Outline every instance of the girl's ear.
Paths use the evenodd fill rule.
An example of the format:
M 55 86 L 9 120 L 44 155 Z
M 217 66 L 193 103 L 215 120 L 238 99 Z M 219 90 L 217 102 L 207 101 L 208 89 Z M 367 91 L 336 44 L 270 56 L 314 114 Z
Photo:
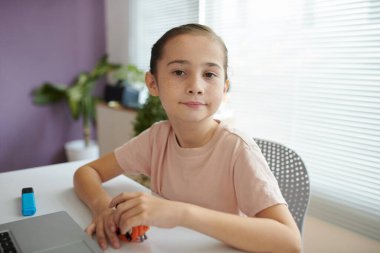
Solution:
M 225 94 L 229 91 L 230 85 L 230 81 L 228 79 L 225 81 L 224 90 L 224 94 Z
M 154 96 L 158 96 L 158 86 L 156 80 L 154 76 L 151 72 L 147 71 L 145 75 L 145 82 L 150 94 L 150 95 Z

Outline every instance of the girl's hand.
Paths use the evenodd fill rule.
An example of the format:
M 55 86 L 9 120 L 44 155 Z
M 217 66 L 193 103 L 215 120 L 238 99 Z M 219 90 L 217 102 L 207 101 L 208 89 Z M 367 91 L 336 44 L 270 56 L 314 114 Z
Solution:
M 114 217 L 114 223 L 118 225 L 123 235 L 133 227 L 140 225 L 161 227 L 166 228 L 171 228 L 180 224 L 184 211 L 184 204 L 159 198 L 145 193 L 131 193 L 123 192 L 110 201 L 110 208 L 117 208 L 113 215 Z
M 106 209 L 99 212 L 100 213 L 95 214 L 91 223 L 85 230 L 86 233 L 91 236 L 95 233 L 99 246 L 104 250 L 107 248 L 108 242 L 116 249 L 120 248 L 120 243 L 117 233 L 116 235 L 117 230 L 117 226 L 114 222 L 113 215 L 115 210 L 111 208 L 106 208 Z

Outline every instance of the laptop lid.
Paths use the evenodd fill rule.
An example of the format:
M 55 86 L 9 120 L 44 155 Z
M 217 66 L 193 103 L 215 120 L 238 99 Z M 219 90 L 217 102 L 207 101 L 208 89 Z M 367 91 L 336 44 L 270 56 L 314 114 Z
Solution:
M 0 225 L 0 248 L 4 246 L 9 249 L 8 252 L 37 253 L 94 253 L 100 253 L 102 252 L 96 242 L 92 240 L 72 218 L 64 211 L 34 217 L 7 223 Z M 9 245 L 7 242 L 8 238 L 10 241 Z M 12 251 L 12 244 L 14 249 Z

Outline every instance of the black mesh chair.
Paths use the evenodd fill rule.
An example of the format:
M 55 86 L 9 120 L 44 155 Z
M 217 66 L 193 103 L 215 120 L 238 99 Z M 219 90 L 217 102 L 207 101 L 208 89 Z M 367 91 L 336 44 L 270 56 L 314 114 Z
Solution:
M 310 186 L 309 177 L 305 165 L 299 156 L 292 150 L 278 143 L 270 141 L 254 138 L 255 141 L 260 148 L 270 168 L 277 180 L 282 193 L 288 205 L 288 207 L 296 222 L 302 235 L 304 218 L 305 216 L 309 201 L 310 193 Z

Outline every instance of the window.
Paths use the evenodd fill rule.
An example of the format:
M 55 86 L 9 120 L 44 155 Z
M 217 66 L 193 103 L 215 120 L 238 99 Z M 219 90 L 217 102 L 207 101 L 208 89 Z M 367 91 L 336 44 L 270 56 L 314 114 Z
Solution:
M 301 155 L 310 173 L 312 190 L 312 197 L 309 210 L 310 214 L 380 240 L 380 152 L 380 2 L 369 0 L 298 0 L 236 1 L 220 0 L 180 1 L 167 5 L 165 1 L 143 1 L 132 11 L 143 14 L 132 21 L 138 25 L 136 55 L 132 60 L 146 70 L 149 64 L 150 48 L 162 33 L 172 26 L 190 22 L 199 22 L 210 26 L 224 39 L 229 50 L 231 87 L 230 96 L 230 106 L 234 111 L 237 127 L 255 136 L 280 142 L 292 148 Z
M 137 0 L 129 0 L 129 4 L 130 6 L 128 15 L 130 16 L 130 31 L 133 31 L 129 34 L 130 40 L 130 44 L 129 48 L 131 60 L 132 62 L 142 69 L 149 70 L 150 52 L 153 45 L 163 34 L 165 32 L 171 28 L 182 24 L 198 22 L 198 0 L 175 1 Z

